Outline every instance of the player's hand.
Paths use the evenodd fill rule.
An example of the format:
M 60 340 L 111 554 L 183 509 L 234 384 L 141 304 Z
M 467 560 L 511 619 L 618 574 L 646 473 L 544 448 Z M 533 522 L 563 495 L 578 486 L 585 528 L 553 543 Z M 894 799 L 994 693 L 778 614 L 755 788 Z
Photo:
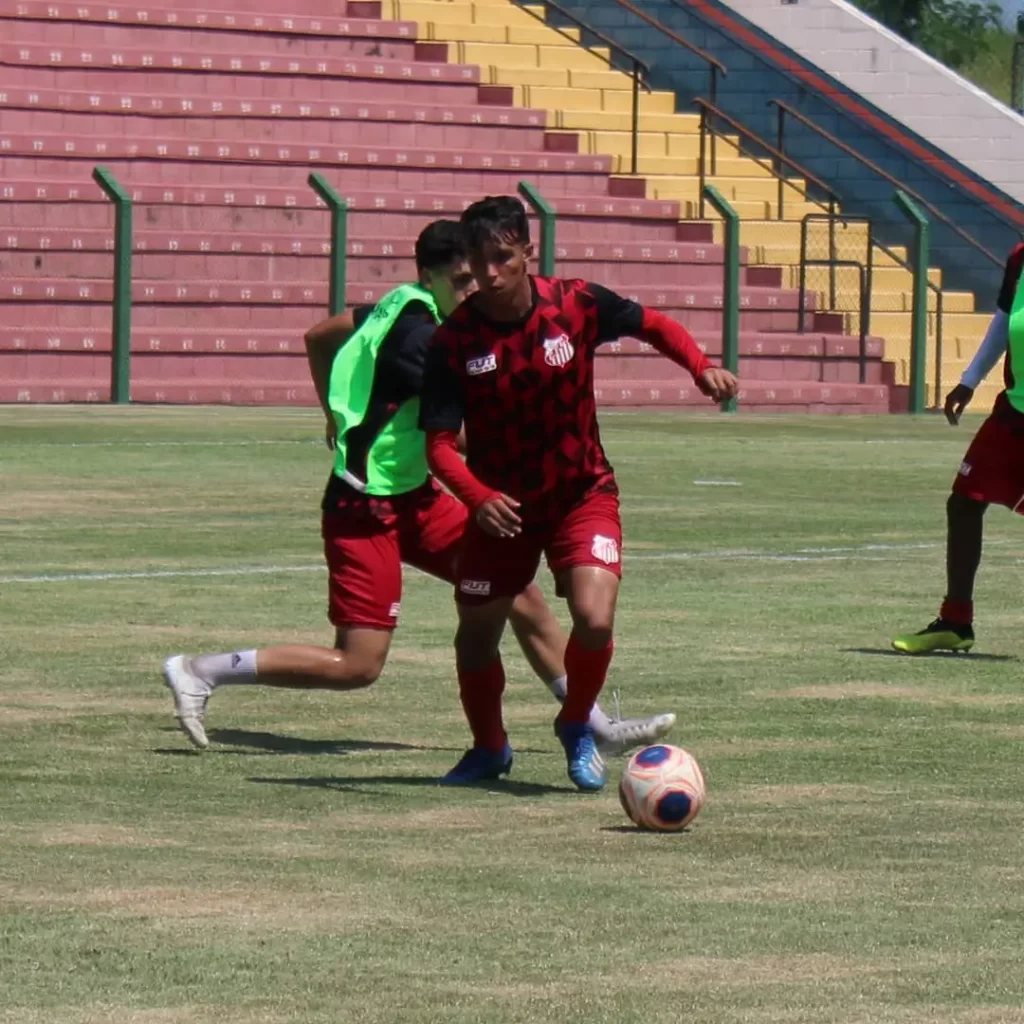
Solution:
M 334 451 L 336 447 L 337 437 L 337 426 L 332 416 L 326 421 L 325 430 L 325 442 L 328 449 Z
M 521 533 L 521 519 L 516 511 L 520 506 L 519 502 L 505 494 L 497 494 L 482 504 L 477 510 L 475 515 L 478 525 L 487 533 L 497 537 L 513 537 Z
M 735 397 L 739 386 L 738 379 L 730 372 L 720 367 L 709 367 L 695 380 L 701 392 L 716 401 L 723 401 Z
M 949 425 L 958 425 L 961 416 L 967 406 L 972 401 L 974 390 L 962 383 L 955 386 L 945 399 L 944 404 L 944 412 Z

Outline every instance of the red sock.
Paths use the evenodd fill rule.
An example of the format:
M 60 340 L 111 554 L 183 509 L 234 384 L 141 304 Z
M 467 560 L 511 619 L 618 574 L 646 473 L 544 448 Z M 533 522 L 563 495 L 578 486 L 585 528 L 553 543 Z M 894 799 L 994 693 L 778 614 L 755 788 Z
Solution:
M 945 620 L 956 625 L 971 625 L 973 621 L 973 601 L 955 601 L 947 598 L 943 601 L 940 611 L 940 617 Z
M 590 649 L 583 646 L 577 641 L 575 634 L 570 634 L 565 654 L 565 661 L 567 694 L 557 721 L 561 724 L 568 723 L 581 724 L 586 723 L 604 683 L 613 652 L 613 641 L 599 649 Z
M 497 658 L 489 665 L 480 671 L 468 671 L 458 666 L 458 676 L 461 702 L 472 732 L 474 744 L 492 751 L 501 751 L 508 740 L 502 718 L 502 697 L 505 684 L 505 675 L 501 659 Z

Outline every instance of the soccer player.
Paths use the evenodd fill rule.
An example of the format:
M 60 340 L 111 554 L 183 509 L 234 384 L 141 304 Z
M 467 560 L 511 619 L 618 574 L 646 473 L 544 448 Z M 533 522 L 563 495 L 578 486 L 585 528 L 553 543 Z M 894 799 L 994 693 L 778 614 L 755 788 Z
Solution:
M 196 656 L 177 655 L 165 661 L 164 677 L 173 694 L 181 727 L 197 747 L 208 746 L 204 720 L 209 694 L 224 684 L 249 684 L 308 689 L 352 690 L 373 684 L 383 670 L 400 610 L 403 562 L 452 583 L 468 516 L 466 506 L 442 491 L 428 473 L 424 437 L 417 424 L 425 354 L 437 322 L 476 287 L 467 265 L 462 230 L 456 221 L 436 221 L 423 231 L 415 244 L 419 283 L 398 287 L 375 306 L 341 314 L 312 328 L 307 337 L 311 373 L 328 422 L 328 445 L 335 449 L 335 464 L 322 501 L 322 531 L 329 574 L 329 617 L 336 630 L 334 648 L 291 645 Z M 515 633 L 531 666 L 559 700 L 565 695 L 564 652 L 567 638 L 537 587 L 529 585 L 515 597 L 512 614 Z M 596 707 L 592 722 L 602 743 L 613 751 L 653 741 L 671 729 L 675 715 L 613 721 Z
M 433 474 L 471 509 L 456 586 L 459 621 L 456 644 L 460 694 L 474 743 L 446 778 L 453 783 L 469 783 L 509 772 L 513 757 L 502 719 L 503 669 L 498 646 L 516 595 L 532 582 L 543 553 L 568 604 L 573 626 L 564 658 L 568 691 L 554 728 L 565 749 L 570 777 L 579 789 L 599 790 L 606 782 L 606 770 L 588 720 L 611 661 L 613 620 L 619 583 L 621 535 L 617 484 L 598 435 L 593 379 L 596 346 L 626 335 L 643 339 L 691 372 L 701 391 L 717 401 L 734 395 L 738 381 L 727 371 L 713 367 L 681 325 L 599 286 L 576 280 L 543 279 L 528 273 L 532 250 L 525 208 L 515 197 L 490 197 L 470 206 L 463 214 L 471 268 L 479 288 L 436 330 L 427 362 L 419 421 L 427 434 L 427 455 Z M 456 443 L 463 427 L 467 446 L 467 463 L 459 457 Z
M 984 515 L 990 503 L 1002 505 L 1016 512 L 1024 512 L 1024 288 L 1020 285 L 1024 254 L 1024 245 L 1018 245 L 1008 258 L 995 313 L 980 347 L 958 384 L 946 397 L 943 410 L 950 425 L 957 425 L 975 390 L 1003 356 L 1005 389 L 997 396 L 991 413 L 976 434 L 958 469 L 947 504 L 946 593 L 937 618 L 919 632 L 894 637 L 892 647 L 904 653 L 917 654 L 943 650 L 968 652 L 974 644 L 973 615 L 974 582 L 981 561 Z

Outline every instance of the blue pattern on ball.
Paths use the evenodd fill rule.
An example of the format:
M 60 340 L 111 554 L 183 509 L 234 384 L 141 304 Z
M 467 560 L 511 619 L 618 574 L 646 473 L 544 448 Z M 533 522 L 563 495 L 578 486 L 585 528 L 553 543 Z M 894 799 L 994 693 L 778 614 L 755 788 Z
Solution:
M 635 762 L 638 766 L 647 767 L 652 767 L 662 763 L 668 759 L 671 755 L 670 749 L 663 745 L 656 745 L 645 748 L 636 754 L 635 758 Z
M 682 821 L 689 815 L 691 808 L 691 799 L 689 795 L 680 791 L 675 791 L 667 794 L 658 801 L 657 808 L 658 817 L 667 824 L 676 824 Z

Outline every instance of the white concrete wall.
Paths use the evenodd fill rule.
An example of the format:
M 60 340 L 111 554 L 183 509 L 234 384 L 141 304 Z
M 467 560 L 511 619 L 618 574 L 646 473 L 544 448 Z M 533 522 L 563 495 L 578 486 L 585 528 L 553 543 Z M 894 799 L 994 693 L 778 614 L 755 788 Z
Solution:
M 1024 119 L 844 0 L 720 0 L 724 4 L 847 87 L 859 93 L 884 112 L 1020 202 L 1024 202 Z

